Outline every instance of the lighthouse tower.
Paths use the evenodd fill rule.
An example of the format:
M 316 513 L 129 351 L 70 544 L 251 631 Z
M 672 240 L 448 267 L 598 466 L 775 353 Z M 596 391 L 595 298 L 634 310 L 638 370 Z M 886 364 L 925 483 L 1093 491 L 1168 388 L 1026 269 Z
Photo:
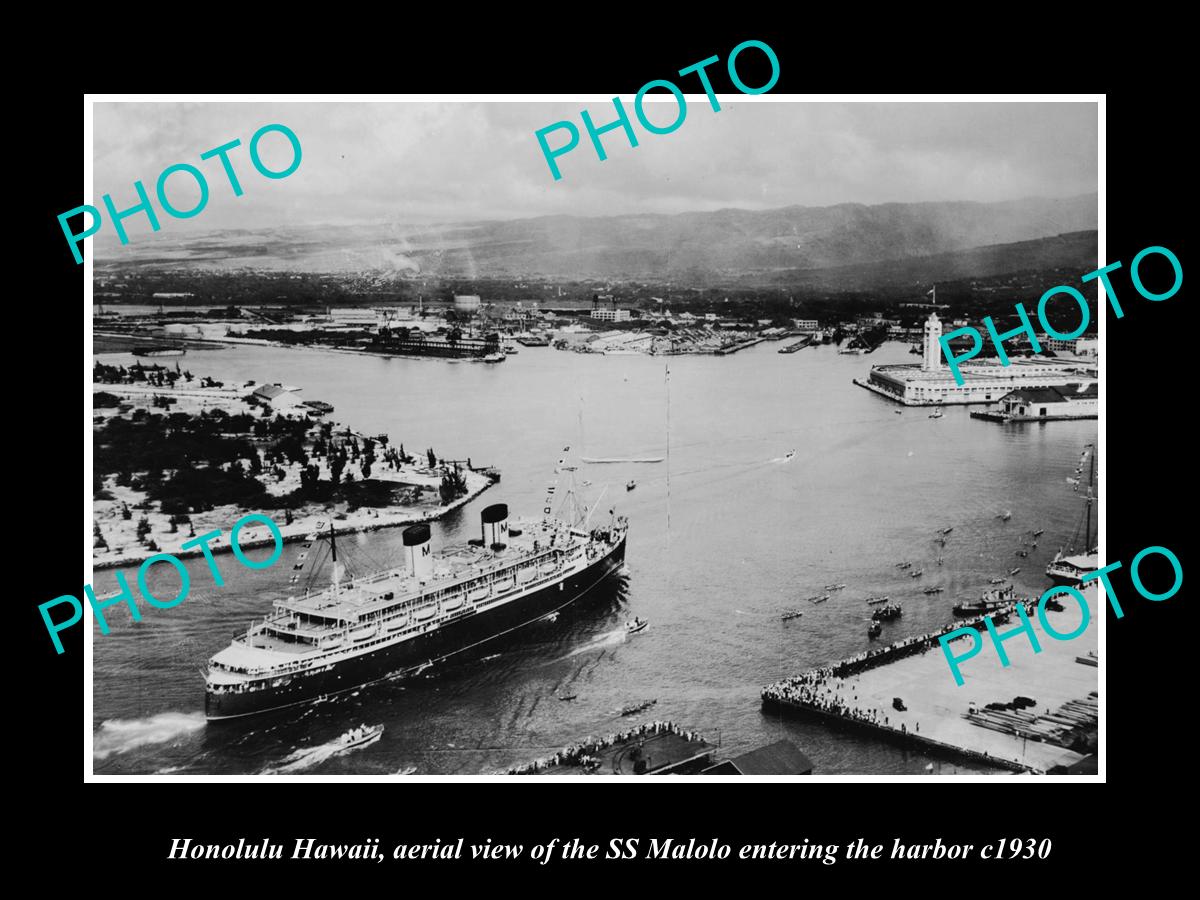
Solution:
M 942 334 L 942 325 L 935 311 L 924 324 L 924 340 L 923 371 L 939 371 L 943 368 L 942 352 L 939 340 Z

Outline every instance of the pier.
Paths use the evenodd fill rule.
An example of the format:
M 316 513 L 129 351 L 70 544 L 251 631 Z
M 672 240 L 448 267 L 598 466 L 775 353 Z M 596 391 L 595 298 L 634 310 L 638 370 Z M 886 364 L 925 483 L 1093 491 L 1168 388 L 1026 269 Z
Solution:
M 1076 740 L 1098 721 L 1098 678 L 1093 655 L 1097 647 L 1096 590 L 1084 592 L 1094 619 L 1080 638 L 1057 641 L 1043 631 L 1034 614 L 1030 616 L 1042 650 L 1036 654 L 1023 634 L 1004 643 L 1011 665 L 1003 668 L 987 635 L 981 653 L 961 665 L 965 684 L 957 687 L 937 638 L 961 626 L 983 629 L 982 618 L 949 624 L 942 629 L 801 674 L 769 686 L 761 692 L 764 710 L 813 716 L 875 734 L 879 737 L 1011 771 L 1043 772 L 1080 761 L 1085 754 L 1063 745 Z M 1059 633 L 1069 633 L 1078 626 L 1080 614 L 1076 604 L 1067 599 L 1062 612 L 1047 611 L 1047 620 Z M 1034 701 L 1025 709 L 988 708 L 988 704 L 1009 705 L 1018 697 Z M 1014 619 L 996 628 L 1003 635 L 1015 626 Z M 897 697 L 905 709 L 894 708 Z
M 515 775 L 639 775 L 694 774 L 711 764 L 716 747 L 706 742 L 698 733 L 686 730 L 668 721 L 656 721 L 641 725 L 627 731 L 597 739 L 590 738 L 565 748 L 553 756 L 508 769 L 504 774 Z

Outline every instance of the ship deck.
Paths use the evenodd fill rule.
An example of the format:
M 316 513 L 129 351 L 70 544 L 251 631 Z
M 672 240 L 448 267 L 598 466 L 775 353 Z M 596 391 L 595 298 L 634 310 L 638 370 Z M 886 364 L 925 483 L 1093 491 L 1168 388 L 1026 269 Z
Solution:
M 423 583 L 400 567 L 343 583 L 335 597 L 326 589 L 291 598 L 282 602 L 290 611 L 334 619 L 356 620 L 364 613 L 395 604 L 398 599 L 442 590 L 544 553 L 553 545 L 556 550 L 570 550 L 585 540 L 553 521 L 533 520 L 511 520 L 508 542 L 502 551 L 468 544 L 448 546 L 434 556 L 433 577 Z M 517 535 L 511 534 L 514 527 L 521 532 Z

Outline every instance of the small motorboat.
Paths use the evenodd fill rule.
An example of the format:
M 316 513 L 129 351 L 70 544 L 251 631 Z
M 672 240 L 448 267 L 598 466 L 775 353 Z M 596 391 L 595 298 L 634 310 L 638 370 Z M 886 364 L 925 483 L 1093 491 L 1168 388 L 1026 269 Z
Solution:
M 894 410 L 894 413 L 898 415 L 902 415 L 902 410 Z
M 802 616 L 802 612 L 792 609 L 790 609 L 781 614 L 781 621 L 788 621 Z
M 568 701 L 572 701 L 576 699 L 578 695 L 576 694 L 570 694 L 572 695 L 560 696 L 557 699 L 564 702 Z
M 872 597 L 866 598 L 866 603 L 870 605 L 876 605 L 881 603 L 885 603 L 889 601 L 891 597 L 885 596 L 881 596 L 879 597 Z
M 928 418 L 933 419 L 939 419 L 943 417 L 943 410 L 938 409 L 928 416 Z
M 371 726 L 361 725 L 343 735 L 340 740 L 342 749 L 348 749 L 370 743 L 378 739 L 384 731 L 384 725 Z
M 919 577 L 923 575 L 923 569 L 916 569 L 909 573 L 911 578 L 915 578 Z
M 1006 511 L 1000 514 L 997 514 L 996 518 L 998 518 L 1006 522 L 1011 519 L 1012 514 L 1011 511 Z
M 640 617 L 635 617 L 635 619 L 631 621 L 627 621 L 625 626 L 628 634 L 633 634 L 645 629 L 649 621 L 640 619 Z
M 635 480 L 631 479 L 626 483 L 626 490 L 631 491 L 636 488 L 636 484 Z
M 623 716 L 630 716 L 649 708 L 657 703 L 657 699 L 652 699 L 636 704 L 631 704 L 623 707 L 620 713 Z
M 941 535 L 947 535 L 953 531 L 953 526 L 952 526 L 941 529 Z
M 869 640 L 874 640 L 878 638 L 882 631 L 882 625 L 878 622 L 872 622 L 868 629 L 867 633 Z
M 906 569 L 911 567 L 911 562 L 902 562 L 896 564 L 896 567 L 902 569 Z
M 1028 550 L 1023 549 L 1016 551 L 1015 555 L 1022 558 L 1028 558 Z
M 1016 568 L 1011 569 L 1009 573 L 1009 577 L 1015 576 L 1017 574 L 1021 571 L 1019 567 L 1014 567 Z
M 936 564 L 940 566 L 943 565 L 944 560 L 942 559 L 944 558 L 939 556 L 936 561 Z
M 930 587 L 923 590 L 923 593 L 927 595 L 940 593 L 945 589 L 938 587 Z
M 1044 529 L 1039 529 L 1032 532 L 1032 537 L 1036 538 L 1040 536 L 1044 533 Z
M 1005 583 L 1008 579 L 1004 577 L 997 577 L 989 580 L 989 583 L 994 585 L 1001 584 Z
M 807 598 L 808 602 L 814 603 L 815 604 L 824 602 L 830 599 L 831 595 L 827 593 L 823 595 L 816 595 L 812 597 Z
M 829 591 L 834 591 L 844 589 L 847 585 L 843 583 L 837 583 L 824 586 L 824 590 Z
M 785 460 L 789 460 L 795 457 L 796 452 L 794 449 L 787 452 L 784 457 Z

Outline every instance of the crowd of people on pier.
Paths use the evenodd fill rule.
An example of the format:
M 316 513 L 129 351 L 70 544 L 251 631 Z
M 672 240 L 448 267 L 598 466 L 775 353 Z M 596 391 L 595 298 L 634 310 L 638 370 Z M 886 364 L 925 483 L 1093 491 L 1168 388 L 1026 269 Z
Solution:
M 526 764 L 508 769 L 505 774 L 514 775 L 534 774 L 551 768 L 578 766 L 590 771 L 598 767 L 601 761 L 596 754 L 612 746 L 635 739 L 649 737 L 666 733 L 678 735 L 690 742 L 703 740 L 698 732 L 683 729 L 671 721 L 652 721 L 627 730 L 597 739 L 588 738 L 581 742 L 570 745 L 552 756 L 536 760 Z

